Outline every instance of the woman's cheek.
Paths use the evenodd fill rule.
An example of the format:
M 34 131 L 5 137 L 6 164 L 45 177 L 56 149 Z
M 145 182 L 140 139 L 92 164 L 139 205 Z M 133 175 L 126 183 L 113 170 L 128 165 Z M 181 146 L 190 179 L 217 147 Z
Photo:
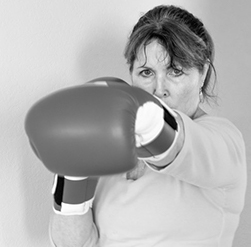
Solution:
M 178 106 L 182 112 L 189 116 L 192 116 L 195 112 L 197 109 L 199 101 L 197 96 L 194 90 L 189 90 L 185 91 L 182 91 L 184 92 L 180 95 L 179 100 Z

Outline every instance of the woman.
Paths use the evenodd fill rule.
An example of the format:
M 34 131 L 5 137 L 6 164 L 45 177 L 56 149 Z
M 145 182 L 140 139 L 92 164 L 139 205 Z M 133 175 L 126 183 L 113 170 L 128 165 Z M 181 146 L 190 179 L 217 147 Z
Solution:
M 51 235 L 56 246 L 100 246 L 104 247 L 121 246 L 151 246 L 162 247 L 215 246 L 228 247 L 232 246 L 234 235 L 238 226 L 240 214 L 244 206 L 244 198 L 246 186 L 246 172 L 245 149 L 241 134 L 228 120 L 207 115 L 200 107 L 200 103 L 212 96 L 211 76 L 214 71 L 213 63 L 214 53 L 213 41 L 200 20 L 185 10 L 174 6 L 158 6 L 142 16 L 134 28 L 129 39 L 125 52 L 125 56 L 129 65 L 133 86 L 141 88 L 159 98 L 178 113 L 177 120 L 181 130 L 174 146 L 169 153 L 157 159 L 153 158 L 143 161 L 139 161 L 138 166 L 132 171 L 125 174 L 110 176 L 101 178 L 97 187 L 93 208 L 83 215 L 66 217 L 58 215 L 53 216 L 51 224 Z

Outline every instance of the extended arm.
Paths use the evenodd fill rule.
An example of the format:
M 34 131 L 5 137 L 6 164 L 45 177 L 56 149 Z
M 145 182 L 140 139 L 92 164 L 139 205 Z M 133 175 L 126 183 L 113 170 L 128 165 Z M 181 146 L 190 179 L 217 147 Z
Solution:
M 136 156 L 132 151 L 134 147 L 129 140 L 121 141 L 123 138 L 123 127 L 116 120 L 116 115 L 112 118 L 113 113 L 110 109 L 110 104 L 114 106 L 114 101 L 111 96 L 109 90 L 103 86 L 103 82 L 107 80 L 112 83 L 118 83 L 115 79 L 105 78 L 100 81 L 102 85 L 90 85 L 70 88 L 58 91 L 38 101 L 29 111 L 26 117 L 25 125 L 25 129 L 34 152 L 46 167 L 47 169 L 56 174 L 53 189 L 53 202 L 54 213 L 51 218 L 50 227 L 50 232 L 51 240 L 54 246 L 96 246 L 98 242 L 98 232 L 93 219 L 91 206 L 95 193 L 96 184 L 99 176 L 111 174 L 122 173 L 132 169 L 136 163 Z M 122 128 L 119 132 L 122 136 L 112 134 L 116 128 Z M 103 98 L 101 103 L 95 99 L 98 94 Z M 113 108 L 117 111 L 117 107 Z
M 90 209 L 86 214 L 82 215 L 77 215 L 67 216 L 61 215 L 54 213 L 51 218 L 49 229 L 50 233 L 50 238 L 53 246 L 60 247 L 72 246 L 77 247 L 96 247 L 98 243 L 98 233 L 95 225 L 93 221 L 92 210 Z

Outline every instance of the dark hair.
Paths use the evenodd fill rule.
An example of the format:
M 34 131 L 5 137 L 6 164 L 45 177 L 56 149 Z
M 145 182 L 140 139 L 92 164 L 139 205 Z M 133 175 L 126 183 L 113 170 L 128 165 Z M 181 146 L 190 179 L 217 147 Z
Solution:
M 142 16 L 134 27 L 127 43 L 124 54 L 131 72 L 132 71 L 134 62 L 137 57 L 137 53 L 141 47 L 146 47 L 151 41 L 156 40 L 164 47 L 170 57 L 170 65 L 175 68 L 178 64 L 185 68 L 189 68 L 196 67 L 201 72 L 207 62 L 210 65 L 206 76 L 202 90 L 203 95 L 207 98 L 213 96 L 214 85 L 212 88 L 209 84 L 213 70 L 216 78 L 216 72 L 213 65 L 214 55 L 214 45 L 213 40 L 201 21 L 189 12 L 181 8 L 171 5 L 160 5 L 147 12 L 146 14 Z

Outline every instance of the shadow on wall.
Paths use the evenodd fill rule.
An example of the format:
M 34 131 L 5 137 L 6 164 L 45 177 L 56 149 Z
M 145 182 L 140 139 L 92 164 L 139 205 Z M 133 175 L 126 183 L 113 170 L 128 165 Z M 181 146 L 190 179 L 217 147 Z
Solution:
M 52 200 L 51 191 L 53 180 L 53 174 L 46 170 L 46 169 L 33 153 L 31 149 L 26 147 L 29 146 L 28 137 L 25 141 L 27 154 L 23 156 L 25 158 L 22 162 L 22 182 L 24 195 L 23 196 L 25 201 L 24 212 L 26 231 L 29 237 L 29 241 L 31 241 L 34 243 L 39 243 L 38 246 L 44 246 L 40 243 L 47 242 L 46 246 L 50 245 L 49 244 L 49 239 L 48 230 L 50 215 L 52 211 Z

